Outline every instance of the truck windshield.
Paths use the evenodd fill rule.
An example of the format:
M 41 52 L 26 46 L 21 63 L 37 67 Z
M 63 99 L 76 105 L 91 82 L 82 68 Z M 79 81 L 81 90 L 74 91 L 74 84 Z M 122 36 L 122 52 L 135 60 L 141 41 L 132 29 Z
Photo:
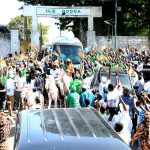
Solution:
M 79 64 L 82 59 L 82 57 L 83 53 L 82 48 L 81 46 L 73 45 L 54 45 L 53 47 L 53 51 L 54 51 L 61 56 L 64 61 L 67 61 L 65 60 L 69 59 L 71 60 L 73 64 Z

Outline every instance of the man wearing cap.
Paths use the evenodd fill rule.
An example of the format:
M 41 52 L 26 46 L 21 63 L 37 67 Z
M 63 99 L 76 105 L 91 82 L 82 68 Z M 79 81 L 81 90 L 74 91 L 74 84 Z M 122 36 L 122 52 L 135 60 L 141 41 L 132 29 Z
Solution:
M 73 64 L 72 64 L 70 59 L 67 59 L 66 65 L 68 73 L 69 78 L 70 77 L 73 77 L 74 71 L 74 69 Z
M 50 70 L 50 74 L 53 75 L 53 76 L 55 80 L 56 85 L 57 85 L 60 90 L 61 95 L 64 96 L 64 92 L 63 85 L 61 82 L 59 77 L 60 77 L 61 72 L 59 68 L 57 67 L 59 66 L 57 61 L 54 61 L 52 64 L 52 69 Z
M 77 86 L 74 85 L 70 86 L 70 92 L 67 97 L 65 101 L 67 104 L 68 102 L 68 107 L 71 108 L 79 108 L 80 107 L 79 98 L 80 98 L 79 94 L 74 91 L 76 91 L 76 87 Z

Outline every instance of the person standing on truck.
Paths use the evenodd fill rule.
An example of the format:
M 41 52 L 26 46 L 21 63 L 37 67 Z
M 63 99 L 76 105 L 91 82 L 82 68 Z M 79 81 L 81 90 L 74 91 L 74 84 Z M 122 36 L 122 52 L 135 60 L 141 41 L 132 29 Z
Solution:
M 73 64 L 72 64 L 70 59 L 67 59 L 66 65 L 66 69 L 68 72 L 68 76 L 74 78 L 74 68 Z

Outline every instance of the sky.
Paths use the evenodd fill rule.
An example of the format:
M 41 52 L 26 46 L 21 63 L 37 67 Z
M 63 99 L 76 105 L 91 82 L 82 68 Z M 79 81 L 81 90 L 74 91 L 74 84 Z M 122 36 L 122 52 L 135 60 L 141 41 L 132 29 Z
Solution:
M 19 2 L 16 0 L 0 0 L 0 24 L 2 25 L 6 25 L 10 22 L 11 18 L 14 18 L 15 17 L 23 14 L 23 10 L 19 10 L 19 8 L 23 6 L 24 4 L 23 2 Z M 49 29 L 48 38 L 50 42 L 55 38 L 59 36 L 60 34 L 60 29 L 59 31 L 58 26 L 55 25 L 55 22 L 59 22 L 57 21 L 53 18 L 47 17 L 46 18 L 42 17 L 43 18 L 38 18 L 38 22 L 40 22 L 44 25 L 48 25 L 49 27 Z M 65 32 L 64 34 L 66 34 Z
M 11 18 L 14 18 L 15 16 L 20 15 L 22 14 L 22 10 L 18 10 L 19 8 L 23 6 L 23 2 L 19 2 L 16 0 L 0 0 L 0 24 L 5 25 L 6 25 L 10 22 Z

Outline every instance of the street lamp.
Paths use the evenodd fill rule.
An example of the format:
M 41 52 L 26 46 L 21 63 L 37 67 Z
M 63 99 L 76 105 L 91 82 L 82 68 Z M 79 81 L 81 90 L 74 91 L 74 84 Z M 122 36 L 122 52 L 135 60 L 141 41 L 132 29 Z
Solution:
M 113 47 L 113 43 L 115 46 L 115 42 L 114 44 L 113 41 L 114 30 L 114 26 L 115 24 L 114 19 L 111 19 L 103 22 L 108 25 L 109 25 L 108 28 L 108 32 L 109 32 L 109 26 L 113 26 L 112 27 L 112 45 Z M 108 34 L 109 34 L 109 33 L 108 33 Z
M 115 52 L 117 49 L 117 6 L 118 8 L 117 4 L 117 0 L 115 0 L 115 35 L 114 48 Z
M 117 0 L 101 0 L 101 2 L 114 2 L 115 1 L 115 26 L 114 24 L 115 30 L 115 34 L 114 32 L 115 36 L 114 47 L 114 50 L 117 50 L 117 11 L 121 11 L 120 7 L 118 7 L 118 1 Z M 118 10 L 118 8 L 119 8 L 119 9 Z

